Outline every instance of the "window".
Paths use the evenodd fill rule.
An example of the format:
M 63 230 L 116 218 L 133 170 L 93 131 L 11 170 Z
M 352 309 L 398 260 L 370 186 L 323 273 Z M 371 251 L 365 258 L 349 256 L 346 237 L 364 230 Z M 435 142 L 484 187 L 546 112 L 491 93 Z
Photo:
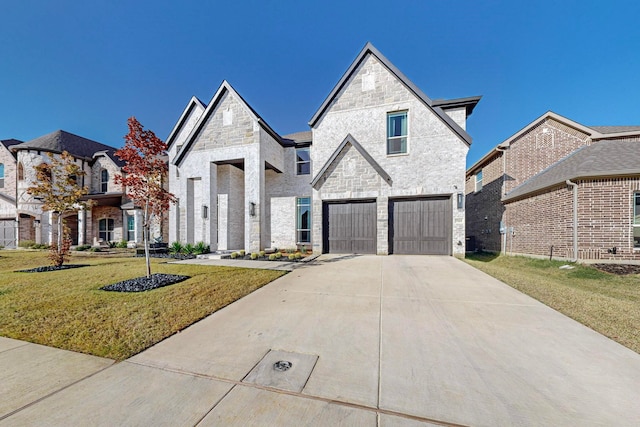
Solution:
M 132 215 L 128 215 L 127 218 L 127 240 L 130 241 L 134 241 L 136 240 L 135 235 L 135 217 Z
M 483 184 L 483 172 L 481 168 L 476 174 L 475 177 L 475 192 L 478 192 L 482 190 Z
M 388 113 L 387 118 L 387 154 L 390 155 L 407 153 L 407 112 Z
M 108 190 L 109 172 L 105 169 L 104 168 L 101 172 L 101 179 L 100 183 L 101 187 L 101 192 L 106 193 Z
M 297 235 L 296 237 L 297 243 L 311 243 L 311 197 L 304 197 L 302 198 L 297 198 Z
M 0 188 L 4 188 L 4 164 L 2 163 L 0 163 Z
M 634 193 L 634 205 L 633 228 L 633 232 L 634 248 L 640 249 L 640 193 Z
M 19 181 L 23 181 L 24 179 L 24 168 L 21 162 L 19 163 L 18 164 L 18 179 Z
M 99 239 L 105 242 L 109 242 L 113 241 L 114 224 L 114 220 L 106 218 L 99 220 Z
M 296 171 L 297 175 L 307 175 L 311 173 L 310 166 L 311 162 L 310 157 L 310 152 L 309 148 L 296 148 Z

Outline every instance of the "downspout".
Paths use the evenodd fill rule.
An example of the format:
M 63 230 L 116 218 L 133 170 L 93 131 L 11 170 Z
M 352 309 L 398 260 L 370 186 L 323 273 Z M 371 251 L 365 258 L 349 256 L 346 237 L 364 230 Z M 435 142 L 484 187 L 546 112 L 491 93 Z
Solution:
M 573 187 L 573 250 L 574 256 L 572 261 L 575 262 L 578 260 L 578 184 L 575 183 L 568 179 L 567 178 L 566 184 Z
M 502 169 L 503 170 L 502 177 L 502 185 L 501 198 L 506 192 L 506 152 L 507 148 L 497 146 L 496 150 L 502 153 L 502 158 L 503 162 Z M 507 226 L 505 221 L 502 221 L 505 231 L 502 235 L 502 253 L 505 254 L 507 253 L 506 249 L 507 237 L 507 231 L 506 233 Z

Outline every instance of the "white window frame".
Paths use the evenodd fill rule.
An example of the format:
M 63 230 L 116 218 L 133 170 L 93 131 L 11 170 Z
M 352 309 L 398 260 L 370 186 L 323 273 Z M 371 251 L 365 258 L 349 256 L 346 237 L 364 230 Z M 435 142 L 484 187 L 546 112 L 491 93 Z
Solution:
M 0 188 L 4 188 L 5 172 L 5 167 L 4 163 L 0 163 Z
M 634 192 L 632 199 L 632 229 L 633 249 L 640 252 L 640 192 Z
M 126 216 L 127 220 L 126 230 L 127 234 L 127 241 L 130 241 L 135 242 L 136 240 L 136 228 L 135 215 L 131 215 L 127 214 Z M 130 220 L 133 224 L 133 228 L 130 228 Z M 131 233 L 133 234 L 131 237 Z
M 312 199 L 309 195 L 308 197 L 296 197 L 296 244 L 311 244 L 312 212 Z M 301 228 L 302 223 L 301 208 L 308 207 L 308 228 Z M 304 232 L 308 233 L 308 240 L 304 240 L 302 237 L 302 233 L 306 233 Z
M 409 150 L 409 137 L 408 139 L 409 130 L 408 109 L 403 111 L 395 111 L 387 113 L 386 124 L 386 152 L 388 156 L 403 155 L 408 154 Z M 390 136 L 391 125 L 391 118 L 398 116 L 403 116 L 406 124 L 406 132 L 404 135 L 400 135 Z M 402 141 L 404 138 L 404 151 L 390 152 L 390 143 L 398 140 Z
M 479 192 L 482 190 L 483 186 L 483 169 L 479 169 L 474 176 L 475 182 L 475 192 Z
M 109 172 L 108 170 L 103 168 L 100 172 L 100 192 L 105 193 L 109 192 L 108 191 L 109 176 Z M 104 180 L 105 176 L 104 176 L 106 173 L 106 181 Z
M 301 175 L 311 175 L 311 166 L 310 147 L 300 147 L 295 149 L 295 161 L 296 175 L 300 176 Z M 309 160 L 299 160 L 298 153 L 299 151 L 303 151 L 308 154 Z M 308 165 L 308 172 L 300 172 L 300 166 L 304 165 Z

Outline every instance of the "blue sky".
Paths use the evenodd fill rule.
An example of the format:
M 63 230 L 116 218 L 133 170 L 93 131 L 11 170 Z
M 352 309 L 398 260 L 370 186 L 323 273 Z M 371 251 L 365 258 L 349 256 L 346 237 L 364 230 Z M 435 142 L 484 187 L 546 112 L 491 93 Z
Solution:
M 376 1 L 269 1 L 132 1 L 110 0 L 70 1 L 20 0 L 0 5 L 0 138 L 27 140 L 61 129 L 117 147 L 123 144 L 127 118 L 134 115 L 161 138 L 166 138 L 192 94 L 207 103 L 223 79 L 227 79 L 279 134 L 308 130 L 307 122 L 368 40 L 432 99 L 483 95 L 466 128 L 474 140 L 466 163 L 472 164 L 486 152 L 550 109 L 585 125 L 640 125 L 640 24 L 640 3 L 635 1 L 481 1 L 407 0 L 400 2 Z

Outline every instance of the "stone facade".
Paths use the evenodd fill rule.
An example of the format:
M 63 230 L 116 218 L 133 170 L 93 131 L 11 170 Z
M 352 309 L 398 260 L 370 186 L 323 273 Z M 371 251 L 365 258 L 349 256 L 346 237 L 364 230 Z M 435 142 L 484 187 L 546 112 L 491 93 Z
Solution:
M 573 189 L 564 182 L 518 198 L 509 198 L 510 192 L 566 159 L 582 147 L 599 144 L 601 140 L 640 141 L 640 135 L 603 134 L 552 113 L 547 113 L 501 144 L 467 171 L 465 191 L 466 195 L 467 250 L 481 249 L 496 252 L 550 257 L 553 246 L 553 257 L 583 260 L 640 260 L 640 249 L 634 249 L 633 226 L 634 194 L 640 191 L 640 170 L 637 177 L 622 176 L 603 179 L 572 179 L 578 186 L 577 222 L 578 232 L 577 240 L 578 252 L 574 252 Z M 482 171 L 482 190 L 476 191 L 476 176 Z
M 452 203 L 451 255 L 464 254 L 464 209 L 456 206 L 457 194 L 463 191 L 465 161 L 470 139 L 465 131 L 469 105 L 437 108 L 371 46 L 367 45 L 355 61 L 347 77 L 311 124 L 311 137 L 307 140 L 292 140 L 278 136 L 237 93 L 225 80 L 207 107 L 193 97 L 168 138 L 170 163 L 170 189 L 180 200 L 170 211 L 170 239 L 194 244 L 201 239 L 214 249 L 242 249 L 253 252 L 270 247 L 290 248 L 305 245 L 317 253 L 323 252 L 323 201 L 376 199 L 377 223 L 377 254 L 389 254 L 389 202 L 395 198 L 446 196 Z M 408 118 L 408 151 L 400 155 L 387 155 L 387 113 L 406 110 Z M 296 213 L 298 198 L 311 198 L 311 242 L 298 242 Z M 296 148 L 309 147 L 312 168 L 309 174 L 298 175 L 296 169 Z M 374 164 L 348 143 L 331 164 L 326 164 L 347 135 L 351 135 L 378 165 Z M 326 163 L 325 180 L 311 188 L 311 183 Z M 194 217 L 203 209 L 213 213 L 206 218 Z

